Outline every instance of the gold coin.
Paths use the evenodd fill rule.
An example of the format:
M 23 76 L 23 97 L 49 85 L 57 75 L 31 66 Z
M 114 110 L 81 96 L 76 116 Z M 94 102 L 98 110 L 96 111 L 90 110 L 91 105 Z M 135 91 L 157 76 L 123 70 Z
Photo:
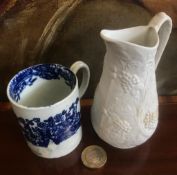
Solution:
M 89 168 L 99 168 L 105 165 L 105 164 L 107 160 L 107 155 L 103 148 L 102 148 L 99 146 L 95 145 L 91 145 L 91 146 L 86 147 L 83 151 L 81 155 L 81 158 L 84 165 Z

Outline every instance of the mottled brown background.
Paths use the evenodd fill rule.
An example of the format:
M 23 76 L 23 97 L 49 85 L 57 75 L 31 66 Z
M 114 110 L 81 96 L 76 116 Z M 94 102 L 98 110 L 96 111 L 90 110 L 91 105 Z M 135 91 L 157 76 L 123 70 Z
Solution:
M 39 0 L 4 0 L 0 2 L 0 101 L 6 101 L 6 87 L 9 80 L 15 73 L 24 68 L 34 64 L 47 62 L 48 63 L 59 63 L 69 67 L 74 61 L 79 59 L 84 61 L 89 65 L 91 72 L 91 79 L 88 91 L 85 95 L 85 98 L 93 97 L 96 85 L 98 83 L 102 70 L 103 59 L 105 52 L 105 46 L 99 35 L 100 30 L 104 28 L 113 29 L 118 29 L 147 24 L 148 22 L 155 13 L 159 11 L 164 11 L 170 15 L 173 19 L 174 28 L 167 46 L 157 70 L 157 77 L 158 91 L 159 95 L 172 95 L 177 94 L 177 15 L 177 0 L 138 0 L 128 0 L 126 1 L 120 0 Z

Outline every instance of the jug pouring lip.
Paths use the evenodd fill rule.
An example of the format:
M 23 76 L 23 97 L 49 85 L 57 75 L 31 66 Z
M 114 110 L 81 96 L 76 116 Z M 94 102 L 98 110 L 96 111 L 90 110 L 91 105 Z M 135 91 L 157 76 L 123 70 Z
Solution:
M 102 39 L 106 42 L 118 44 L 122 43 L 123 44 L 129 45 L 134 47 L 138 47 L 144 49 L 150 50 L 157 49 L 157 48 L 159 44 L 159 39 L 157 31 L 152 27 L 147 25 L 148 26 L 138 26 L 125 29 L 115 30 L 117 29 L 103 29 L 100 31 L 100 35 Z M 137 42 L 133 42 L 129 40 L 124 39 L 127 38 L 131 35 L 133 36 L 136 34 L 138 38 L 139 33 L 142 33 L 143 36 L 141 36 L 145 38 L 143 39 L 148 39 L 147 33 L 145 33 L 149 31 L 151 31 L 152 37 L 151 35 L 152 40 L 154 40 L 150 45 L 146 45 L 141 43 L 141 44 Z M 129 37 L 132 38 L 134 38 L 133 37 Z M 144 36 L 143 34 L 144 31 Z M 133 32 L 133 35 L 132 34 Z

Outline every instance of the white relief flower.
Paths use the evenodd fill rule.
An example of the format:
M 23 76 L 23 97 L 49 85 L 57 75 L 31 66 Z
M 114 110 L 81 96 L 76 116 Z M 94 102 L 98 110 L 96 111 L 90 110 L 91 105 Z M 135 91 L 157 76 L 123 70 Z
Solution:
M 157 117 L 155 112 L 147 112 L 143 121 L 144 125 L 145 128 L 149 130 L 155 128 L 157 121 Z
M 124 71 L 122 71 L 122 72 L 119 76 L 121 84 L 122 87 L 125 93 L 126 93 L 130 92 L 133 88 L 139 84 L 140 84 L 140 81 L 137 75 L 134 74 L 132 75 Z
M 120 117 L 119 117 L 113 112 L 112 112 L 108 109 L 109 110 L 104 110 L 104 115 L 103 119 L 101 123 L 102 126 L 101 127 L 106 129 L 107 130 L 106 134 L 111 136 L 110 137 L 114 138 L 115 140 L 115 138 L 119 140 L 119 143 L 121 143 L 125 142 L 128 138 L 129 133 L 130 133 L 132 128 L 129 122 L 125 120 L 120 119 Z

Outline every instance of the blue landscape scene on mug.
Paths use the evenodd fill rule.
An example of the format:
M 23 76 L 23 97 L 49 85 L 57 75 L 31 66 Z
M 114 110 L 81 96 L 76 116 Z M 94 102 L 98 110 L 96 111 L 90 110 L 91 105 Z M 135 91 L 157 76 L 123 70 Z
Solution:
M 27 141 L 31 143 L 36 146 L 44 147 L 48 147 L 48 146 L 51 141 L 57 145 L 61 143 L 63 141 L 69 138 L 75 134 L 79 128 L 80 126 L 80 113 L 81 112 L 77 111 L 79 103 L 79 98 L 76 98 L 76 99 L 68 109 L 64 110 L 60 113 L 55 115 L 56 116 L 51 116 L 47 119 L 42 121 L 39 117 L 36 116 L 32 119 L 31 120 L 20 117 L 18 119 L 20 125 L 22 129 L 22 131 Z

